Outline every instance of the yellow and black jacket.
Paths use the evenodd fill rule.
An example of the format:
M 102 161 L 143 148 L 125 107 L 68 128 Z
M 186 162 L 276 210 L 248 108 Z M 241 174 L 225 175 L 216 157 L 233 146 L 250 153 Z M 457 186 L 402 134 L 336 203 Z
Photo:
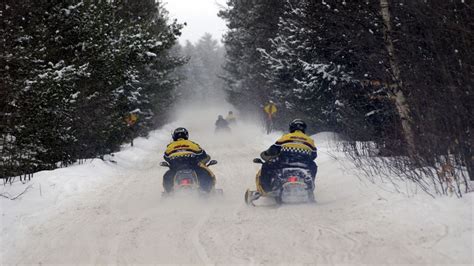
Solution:
M 266 161 L 278 158 L 289 158 L 313 160 L 317 157 L 317 150 L 313 139 L 305 134 L 301 131 L 297 130 L 297 131 L 290 133 L 284 135 L 273 144 L 268 150 L 262 152 L 261 157 Z
M 228 123 L 232 124 L 232 123 L 236 122 L 236 118 L 233 114 L 229 114 L 225 119 Z
M 196 143 L 192 141 L 183 139 L 180 139 L 169 144 L 168 145 L 164 155 L 164 159 L 169 163 L 173 163 L 173 161 L 177 160 L 181 161 L 191 159 L 189 160 L 195 159 L 197 163 L 201 163 L 205 164 L 211 159 L 202 148 Z

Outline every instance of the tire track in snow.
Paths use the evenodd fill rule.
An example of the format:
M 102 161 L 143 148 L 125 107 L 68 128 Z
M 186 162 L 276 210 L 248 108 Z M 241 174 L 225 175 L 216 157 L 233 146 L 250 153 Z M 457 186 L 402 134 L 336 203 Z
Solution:
M 335 257 L 334 255 L 339 254 L 341 250 L 334 250 L 334 248 L 338 248 L 341 246 L 335 245 L 330 250 L 331 254 L 329 254 L 330 261 L 329 259 L 328 261 L 329 263 L 333 263 L 334 261 L 338 261 L 346 259 L 350 262 L 354 256 L 353 256 L 357 250 L 361 247 L 361 242 L 351 237 L 346 233 L 342 232 L 331 226 L 323 226 L 319 224 L 316 224 L 316 227 L 327 231 L 333 234 L 334 236 L 339 237 L 344 240 L 348 240 L 345 242 L 350 244 L 349 249 L 344 253 L 346 254 L 339 255 Z M 336 260 L 333 259 L 336 258 Z
M 117 221 L 116 227 L 115 234 L 109 241 L 110 247 L 110 251 L 109 256 L 107 259 L 107 264 L 119 264 L 120 246 L 123 241 L 120 241 L 124 238 L 125 226 L 126 224 L 132 222 L 131 218 Z M 133 178 L 126 178 L 126 181 L 124 183 L 120 183 L 121 186 L 118 192 L 110 192 L 115 194 L 111 200 L 112 204 L 118 206 L 112 211 L 117 214 L 113 216 L 119 216 L 120 208 L 117 207 L 120 206 L 120 201 L 123 197 L 124 192 L 126 192 L 130 188 L 130 184 L 134 181 L 136 181 L 136 176 L 133 176 Z
M 318 252 L 318 256 L 320 256 L 322 261 L 318 260 L 316 261 L 320 262 L 324 264 L 328 264 L 332 263 L 332 261 L 330 257 L 330 251 L 326 246 L 322 246 L 320 242 L 318 241 L 322 234 L 321 230 L 322 228 L 317 225 L 317 231 L 312 238 L 312 243 L 316 249 L 317 251 L 317 248 L 323 248 L 322 252 Z M 286 208 L 278 209 L 278 211 L 284 211 L 290 215 L 292 222 L 290 223 L 294 224 L 297 224 L 299 228 L 301 228 L 308 229 L 308 225 L 312 224 L 311 222 L 306 219 L 304 215 L 301 215 L 299 211 L 300 209 L 288 211 L 287 207 Z M 304 205 L 300 205 L 305 209 L 306 209 Z
M 199 257 L 205 265 L 214 265 L 214 264 L 210 259 L 206 251 L 205 247 L 201 244 L 200 237 L 200 233 L 204 226 L 208 220 L 210 215 L 210 211 L 207 211 L 205 215 L 200 218 L 197 224 L 193 228 L 191 232 L 191 238 L 193 245 L 196 250 Z
M 312 242 L 315 247 L 322 248 L 322 252 L 318 254 L 321 258 L 323 264 L 331 264 L 337 261 L 346 261 L 350 263 L 353 256 L 361 246 L 361 242 L 351 237 L 346 233 L 339 230 L 332 226 L 321 225 L 321 223 L 315 223 L 300 212 L 306 213 L 306 209 L 310 210 L 313 205 L 301 205 L 302 208 L 296 208 L 290 212 L 288 208 L 282 208 L 278 209 L 279 212 L 283 212 L 291 217 L 291 224 L 297 224 L 297 228 L 308 228 L 309 224 L 314 229 L 310 231 L 313 232 Z M 331 244 L 327 246 L 327 239 L 321 242 L 324 232 L 329 232 L 332 236 L 329 240 Z M 350 246 L 348 249 L 341 249 L 341 245 L 337 244 L 341 238 L 344 248 L 346 243 Z
M 241 236 L 242 238 L 245 236 L 245 232 L 243 229 L 242 214 L 244 213 L 242 209 L 248 207 L 246 206 L 242 207 L 244 208 L 239 208 L 232 214 L 236 222 L 235 224 L 234 222 L 234 228 L 238 229 L 239 234 L 238 235 L 239 239 Z M 243 258 L 237 257 L 242 260 L 244 261 L 238 264 L 256 265 L 255 262 L 255 258 L 247 254 L 246 258 L 241 259 Z M 243 250 L 238 244 L 240 244 L 240 241 L 233 244 L 232 243 L 231 249 L 233 253 L 232 254 L 235 258 L 235 252 L 238 251 L 242 252 Z

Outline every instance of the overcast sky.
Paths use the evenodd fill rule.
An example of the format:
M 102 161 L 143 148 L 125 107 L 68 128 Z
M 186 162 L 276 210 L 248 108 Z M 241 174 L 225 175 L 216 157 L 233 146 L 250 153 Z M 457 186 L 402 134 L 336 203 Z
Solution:
M 164 0 L 166 9 L 170 12 L 170 18 L 177 18 L 180 23 L 186 22 L 187 24 L 181 33 L 183 33 L 179 41 L 183 45 L 187 39 L 194 43 L 207 32 L 211 33 L 214 37 L 216 39 L 220 41 L 226 29 L 225 22 L 216 15 L 219 10 L 219 5 L 225 6 L 225 0 Z

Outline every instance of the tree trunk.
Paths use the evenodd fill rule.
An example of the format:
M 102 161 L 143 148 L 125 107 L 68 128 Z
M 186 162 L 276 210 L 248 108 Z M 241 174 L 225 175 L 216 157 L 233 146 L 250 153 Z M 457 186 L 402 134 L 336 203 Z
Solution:
M 396 59 L 394 46 L 391 34 L 392 30 L 391 23 L 391 16 L 389 8 L 389 0 L 380 0 L 380 4 L 381 12 L 384 24 L 383 33 L 384 31 L 385 44 L 388 54 L 393 83 L 389 86 L 400 118 L 404 136 L 408 146 L 408 151 L 410 155 L 414 155 L 415 145 L 414 134 L 412 126 L 412 121 L 410 115 L 410 109 L 404 93 L 402 89 L 403 87 L 402 81 L 400 77 L 400 69 Z

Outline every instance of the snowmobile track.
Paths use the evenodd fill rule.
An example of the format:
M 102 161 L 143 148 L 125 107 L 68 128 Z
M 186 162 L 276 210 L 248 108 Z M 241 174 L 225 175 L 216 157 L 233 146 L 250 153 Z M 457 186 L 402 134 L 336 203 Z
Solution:
M 200 234 L 202 231 L 209 218 L 210 214 L 210 212 L 208 212 L 200 218 L 197 223 L 192 229 L 190 233 L 193 245 L 196 250 L 199 257 L 202 261 L 203 264 L 208 265 L 214 265 L 207 254 L 206 249 L 201 243 Z

